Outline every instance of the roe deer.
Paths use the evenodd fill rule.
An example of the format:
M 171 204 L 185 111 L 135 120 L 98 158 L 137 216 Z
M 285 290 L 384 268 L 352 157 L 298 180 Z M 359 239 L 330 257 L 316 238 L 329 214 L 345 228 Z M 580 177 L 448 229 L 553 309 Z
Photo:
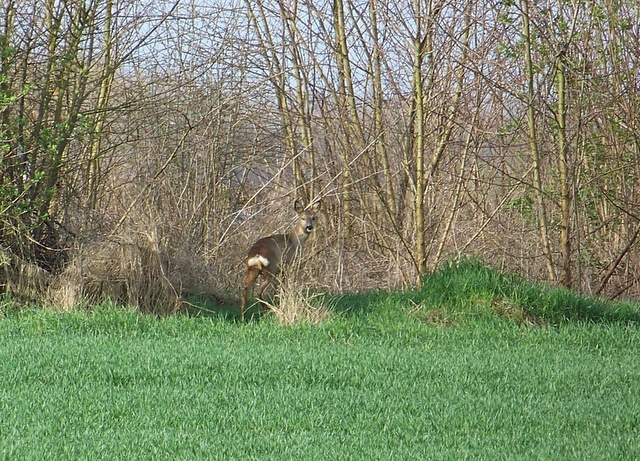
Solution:
M 320 202 L 316 202 L 310 207 L 305 208 L 296 200 L 293 207 L 298 214 L 297 224 L 291 231 L 285 234 L 278 234 L 259 239 L 249 250 L 246 260 L 244 286 L 240 309 L 240 319 L 242 320 L 247 299 L 250 291 L 259 276 L 263 275 L 263 280 L 258 289 L 256 295 L 260 303 L 263 312 L 268 308 L 262 298 L 264 292 L 269 284 L 275 285 L 277 276 L 282 266 L 290 264 L 294 258 L 300 251 L 314 227 L 316 215 L 320 208 Z

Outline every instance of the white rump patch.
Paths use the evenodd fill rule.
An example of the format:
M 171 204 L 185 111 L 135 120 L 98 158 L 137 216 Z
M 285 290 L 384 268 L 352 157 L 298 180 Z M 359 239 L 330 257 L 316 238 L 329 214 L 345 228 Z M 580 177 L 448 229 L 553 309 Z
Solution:
M 267 266 L 271 263 L 268 259 L 261 255 L 256 255 L 247 260 L 247 265 L 251 267 L 255 267 L 262 268 Z

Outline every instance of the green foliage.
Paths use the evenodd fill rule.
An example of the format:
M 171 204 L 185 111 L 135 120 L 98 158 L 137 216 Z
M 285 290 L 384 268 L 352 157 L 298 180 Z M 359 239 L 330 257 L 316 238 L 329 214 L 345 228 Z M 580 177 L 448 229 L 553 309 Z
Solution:
M 443 305 L 450 309 L 463 311 L 493 303 L 508 302 L 553 324 L 560 324 L 573 321 L 616 323 L 640 323 L 640 308 L 637 304 L 622 302 L 611 303 L 599 298 L 586 296 L 564 288 L 529 282 L 513 274 L 506 274 L 488 267 L 474 259 L 463 259 L 458 263 L 450 262 L 434 273 L 426 277 L 419 295 L 421 301 L 433 307 Z
M 510 138 L 517 132 L 522 129 L 523 125 L 522 120 L 515 120 L 500 126 L 498 133 L 499 137 L 503 140 Z
M 536 217 L 533 200 L 532 196 L 527 191 L 520 196 L 515 197 L 505 203 L 505 209 L 512 210 L 518 213 L 530 223 L 536 223 Z

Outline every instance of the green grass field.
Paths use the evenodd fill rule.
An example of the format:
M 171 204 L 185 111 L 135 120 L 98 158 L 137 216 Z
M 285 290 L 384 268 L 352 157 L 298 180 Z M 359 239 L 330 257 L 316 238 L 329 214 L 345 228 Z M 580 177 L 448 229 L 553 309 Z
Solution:
M 0 326 L 0 455 L 2 459 L 312 459 L 325 460 L 502 459 L 640 460 L 640 308 L 634 304 L 612 304 L 557 289 L 532 285 L 469 261 L 458 268 L 451 264 L 426 279 L 424 288 L 410 292 L 355 294 L 325 300 L 332 308 L 332 318 L 320 325 L 281 326 L 270 316 L 241 325 L 224 315 L 152 317 L 113 307 L 62 314 L 39 309 L 18 310 L 6 307 Z

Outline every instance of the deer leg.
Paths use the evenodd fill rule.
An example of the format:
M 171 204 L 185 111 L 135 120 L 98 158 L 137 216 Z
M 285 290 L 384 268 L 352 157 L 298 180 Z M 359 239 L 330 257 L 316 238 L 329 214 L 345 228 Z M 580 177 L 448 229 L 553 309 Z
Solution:
M 274 279 L 272 274 L 268 271 L 263 271 L 263 280 L 261 284 L 258 289 L 256 296 L 261 304 L 261 312 L 265 312 L 269 309 L 267 305 L 263 300 L 263 294 L 267 287 L 271 284 L 273 285 Z
M 244 288 L 241 301 L 240 312 L 240 319 L 243 320 L 244 311 L 246 304 L 247 298 L 260 273 L 258 269 L 251 267 L 247 267 L 245 275 L 244 284 Z

